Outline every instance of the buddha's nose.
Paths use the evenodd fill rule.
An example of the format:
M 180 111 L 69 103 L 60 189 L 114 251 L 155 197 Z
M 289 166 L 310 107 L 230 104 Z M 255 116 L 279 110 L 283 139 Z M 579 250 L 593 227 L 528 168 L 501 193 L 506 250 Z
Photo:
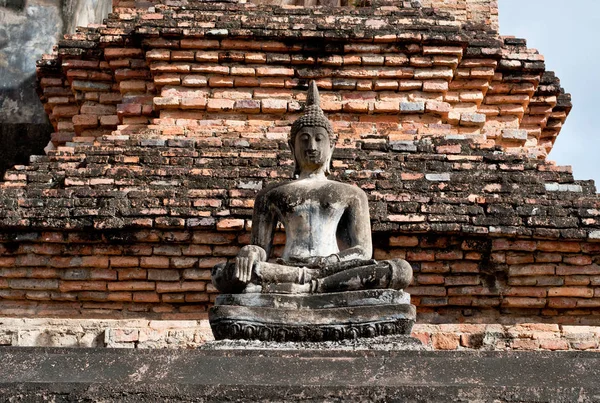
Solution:
M 307 150 L 308 151 L 313 151 L 317 150 L 316 143 L 315 139 L 311 139 L 308 141 Z

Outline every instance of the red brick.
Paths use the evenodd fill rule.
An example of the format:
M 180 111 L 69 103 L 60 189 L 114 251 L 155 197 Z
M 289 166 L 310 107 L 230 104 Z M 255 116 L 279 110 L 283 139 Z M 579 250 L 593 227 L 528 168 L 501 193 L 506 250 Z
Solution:
M 121 104 L 117 105 L 117 115 L 121 117 L 126 116 L 137 116 L 141 115 L 142 111 L 142 105 L 140 104 L 135 104 L 132 103 L 128 104 Z
M 94 268 L 89 271 L 89 278 L 92 280 L 117 280 L 117 270 L 103 269 Z
M 256 75 L 260 77 L 265 76 L 284 76 L 293 77 L 295 72 L 293 68 L 275 67 L 256 67 Z
M 171 267 L 176 268 L 190 268 L 195 266 L 198 262 L 198 258 L 190 257 L 174 257 L 170 259 L 171 265 Z
M 195 269 L 185 269 L 183 272 L 183 279 L 190 280 L 203 280 L 210 281 L 211 279 L 211 271 L 209 270 Z
M 233 87 L 234 85 L 234 79 L 231 77 L 214 76 L 209 78 L 208 83 L 209 87 L 218 87 L 216 88 L 225 87 Z
M 583 266 L 567 266 L 561 265 L 557 266 L 556 273 L 558 275 L 566 275 L 564 276 L 573 275 L 600 275 L 600 266 L 593 264 L 595 265 Z
M 180 303 L 185 302 L 185 297 L 186 295 L 182 293 L 178 293 L 176 294 L 162 294 L 161 298 L 163 303 Z
M 509 276 L 532 276 L 555 275 L 555 265 L 524 265 L 522 266 L 511 266 L 509 269 Z
M 532 252 L 536 250 L 537 242 L 533 241 L 516 240 L 516 241 L 504 239 L 497 239 L 492 241 L 492 249 L 495 250 L 525 251 Z
M 443 262 L 423 262 L 425 263 L 421 263 L 421 272 L 426 273 L 447 273 L 451 270 L 450 269 L 448 264 Z
M 499 294 L 499 291 L 495 290 L 482 286 L 465 286 L 461 287 L 452 287 L 447 290 L 449 296 L 462 295 L 474 295 L 491 296 L 495 296 Z
M 147 271 L 143 269 L 136 268 L 134 269 L 119 269 L 118 272 L 118 278 L 120 281 L 127 280 L 143 280 L 147 279 Z
M 539 241 L 538 244 L 537 250 L 541 251 L 550 252 L 566 252 L 577 253 L 581 251 L 581 246 L 579 242 L 572 242 L 560 241 L 562 242 L 554 241 Z
M 27 267 L 36 266 L 45 266 L 49 263 L 49 258 L 45 256 L 33 255 L 32 253 L 27 255 L 19 255 L 14 262 L 15 266 L 23 266 Z M 7 262 L 10 262 L 10 257 L 9 259 Z
M 106 299 L 109 301 L 120 301 L 125 302 L 132 301 L 132 293 L 128 292 L 108 292 L 107 295 Z
M 497 307 L 501 305 L 501 299 L 498 297 L 475 297 L 472 302 L 472 306 L 474 307 L 487 308 L 493 307 Z
M 564 285 L 569 286 L 585 286 L 590 285 L 591 281 L 591 280 L 590 276 L 580 275 L 576 275 L 574 276 L 566 276 L 564 279 Z
M 561 262 L 562 260 L 562 254 L 558 253 L 536 253 L 535 256 L 535 262 L 538 263 L 544 263 Z
M 549 350 L 553 351 L 558 350 L 569 350 L 569 344 L 566 340 L 558 339 L 541 339 L 540 342 L 540 348 L 545 350 Z
M 127 256 L 114 256 L 109 259 L 110 263 L 110 267 L 138 267 L 141 260 L 137 257 Z
M 263 113 L 285 113 L 287 110 L 287 104 L 288 104 L 287 100 L 277 99 L 263 99 L 261 102 L 261 109 Z
M 389 238 L 389 245 L 392 246 L 399 246 L 408 247 L 417 246 L 419 243 L 419 239 L 415 236 L 393 236 Z
M 193 235 L 193 241 L 195 244 L 208 245 L 214 245 L 229 244 L 235 242 L 236 238 L 236 234 L 220 233 L 195 232 Z
M 218 40 L 193 39 L 192 39 L 183 39 L 179 42 L 182 49 L 217 49 L 221 46 Z
M 8 285 L 11 289 L 32 290 L 40 290 L 38 289 L 47 290 L 53 290 L 58 289 L 59 285 L 59 280 L 53 279 L 32 279 L 21 278 L 17 279 L 8 279 Z
M 217 222 L 217 230 L 222 231 L 233 231 L 240 230 L 244 228 L 245 222 L 243 219 L 223 219 Z
M 59 289 L 61 292 L 80 291 L 88 290 L 93 291 L 103 291 L 107 289 L 107 283 L 104 281 L 60 281 Z
M 479 271 L 479 263 L 473 262 L 467 262 L 464 261 L 460 262 L 451 262 L 450 265 L 451 271 L 454 273 L 478 273 Z
M 218 245 L 213 248 L 213 255 L 216 256 L 228 256 L 232 257 L 237 255 L 239 253 L 240 247 L 241 246 L 231 246 L 233 245 L 228 246 Z
M 5 268 L 14 267 L 15 265 L 16 258 L 14 257 L 4 257 L 0 256 L 0 268 Z
M 455 350 L 459 347 L 460 337 L 458 334 L 450 333 L 433 333 L 431 337 L 432 347 L 436 350 Z
M 108 291 L 134 291 L 153 290 L 156 288 L 156 284 L 154 282 L 138 281 L 121 281 L 115 282 L 108 283 Z
M 534 258 L 533 254 L 522 253 L 508 252 L 506 254 L 506 263 L 510 265 L 519 264 L 532 263 L 534 262 Z
M 160 269 L 148 269 L 148 280 L 163 281 L 180 281 L 180 275 L 178 270 Z
M 590 298 L 594 297 L 594 289 L 586 287 L 555 287 L 557 288 L 552 288 L 548 290 L 548 297 L 573 297 Z
M 573 298 L 549 298 L 548 301 L 548 307 L 551 308 L 566 309 L 575 308 L 577 305 L 577 299 Z
M 563 262 L 567 264 L 574 265 L 582 266 L 591 265 L 592 263 L 592 259 L 590 256 L 584 255 L 579 255 L 575 256 L 564 256 L 563 258 Z
M 576 350 L 585 350 L 594 349 L 598 348 L 598 341 L 593 339 L 589 339 L 591 340 L 577 340 L 571 341 L 571 347 Z
M 407 260 L 411 262 L 426 261 L 435 261 L 435 255 L 433 251 L 408 251 L 407 254 Z
M 146 59 L 149 60 L 156 61 L 154 60 L 162 61 L 166 61 L 170 60 L 171 54 L 171 52 L 167 49 L 153 49 L 147 52 L 146 53 Z
M 423 285 L 427 285 L 444 284 L 445 278 L 444 280 L 444 276 L 436 274 L 422 274 L 415 277 L 417 284 Z
M 141 259 L 140 266 L 144 268 L 169 268 L 169 259 L 168 257 L 158 256 L 152 256 L 150 257 L 142 257 Z
M 208 99 L 206 109 L 210 112 L 218 112 L 229 111 L 233 110 L 235 104 L 235 100 L 223 99 L 214 99 L 210 98 L 212 99 Z
M 545 298 L 547 295 L 547 290 L 542 287 L 508 287 L 503 291 L 503 295 L 507 296 L 516 297 L 526 297 Z
M 109 264 L 109 256 L 82 256 L 79 265 L 82 267 L 104 268 L 108 268 Z
M 133 295 L 133 300 L 134 302 L 138 302 L 155 303 L 160 302 L 160 296 L 155 292 L 134 292 Z
M 204 282 L 194 281 L 188 281 L 186 282 L 160 282 L 156 283 L 156 291 L 159 293 L 171 293 L 175 292 L 198 291 L 203 291 L 206 289 L 206 285 Z
M 209 295 L 205 293 L 188 293 L 186 294 L 185 295 L 185 301 L 194 303 L 195 302 L 208 302 L 209 300 Z
M 510 345 L 511 348 L 517 350 L 537 350 L 539 347 L 539 340 L 525 339 L 514 339 L 516 340 L 511 340 Z
M 471 306 L 473 302 L 474 298 L 475 297 L 469 296 L 453 296 L 448 298 L 448 305 L 465 306 Z
M 537 298 L 515 297 L 505 297 L 502 301 L 502 307 L 523 308 L 542 308 L 546 306 L 547 300 L 544 298 Z
M 449 276 L 445 278 L 445 283 L 447 286 L 466 285 L 479 285 L 481 281 L 479 277 L 480 276 Z
M 182 254 L 185 256 L 208 256 L 212 254 L 212 250 L 210 246 L 206 245 L 198 245 L 192 244 L 190 245 L 182 246 Z

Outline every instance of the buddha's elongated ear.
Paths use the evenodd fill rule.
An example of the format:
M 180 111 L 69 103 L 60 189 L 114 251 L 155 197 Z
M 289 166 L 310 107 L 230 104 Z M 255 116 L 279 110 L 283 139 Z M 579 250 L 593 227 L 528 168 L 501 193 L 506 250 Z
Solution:
M 294 171 L 293 176 L 296 177 L 300 175 L 300 167 L 297 159 L 295 153 L 295 146 L 293 141 L 295 138 L 295 136 L 288 140 L 288 145 L 292 154 L 293 160 L 294 158 Z
M 330 151 L 328 159 L 325 164 L 326 164 L 325 168 L 325 175 L 327 176 L 331 175 L 331 171 L 333 166 L 332 160 L 333 162 L 333 154 L 335 147 L 335 143 L 332 143 L 330 147 Z

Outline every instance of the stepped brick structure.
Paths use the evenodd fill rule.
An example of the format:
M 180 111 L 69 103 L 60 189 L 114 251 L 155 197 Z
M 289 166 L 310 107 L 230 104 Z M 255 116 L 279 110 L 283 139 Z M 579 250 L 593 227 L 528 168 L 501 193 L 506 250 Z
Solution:
M 216 291 L 210 283 L 210 267 L 235 255 L 248 242 L 254 195 L 269 182 L 291 176 L 293 161 L 286 145 L 290 124 L 301 114 L 308 80 L 317 80 L 323 105 L 339 137 L 333 164 L 333 177 L 362 187 L 370 197 L 375 259 L 404 258 L 413 264 L 416 278 L 409 290 L 418 309 L 418 323 L 504 323 L 541 322 L 570 325 L 600 325 L 600 199 L 592 182 L 574 180 L 569 167 L 558 167 L 546 158 L 570 110 L 570 99 L 537 51 L 527 48 L 525 40 L 499 36 L 495 0 L 399 1 L 371 7 L 319 7 L 279 6 L 185 0 L 136 3 L 116 0 L 105 25 L 81 28 L 61 41 L 56 51 L 38 63 L 39 93 L 55 129 L 51 139 L 57 148 L 7 172 L 0 188 L 0 313 L 5 316 L 91 318 L 204 319 Z M 284 244 L 282 231 L 275 243 Z

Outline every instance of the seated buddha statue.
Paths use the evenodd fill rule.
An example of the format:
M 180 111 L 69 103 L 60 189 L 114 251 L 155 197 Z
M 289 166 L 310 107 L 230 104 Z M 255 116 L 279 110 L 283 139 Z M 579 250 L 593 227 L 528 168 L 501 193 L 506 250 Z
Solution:
M 310 82 L 304 114 L 293 123 L 290 133 L 289 144 L 295 163 L 294 180 L 268 186 L 257 195 L 254 206 L 251 244 L 243 247 L 234 261 L 215 266 L 212 272 L 212 281 L 218 290 L 229 295 L 246 294 L 245 300 L 250 301 L 248 295 L 289 294 L 303 298 L 305 305 L 310 306 L 310 296 L 331 293 L 337 294 L 337 300 L 345 300 L 340 293 L 370 290 L 402 290 L 412 281 L 412 268 L 405 260 L 397 259 L 378 262 L 372 259 L 372 247 L 370 221 L 367 196 L 359 187 L 327 179 L 336 139 L 331 124 L 319 106 L 319 94 L 315 82 Z M 274 262 L 268 262 L 272 251 L 274 233 L 279 222 L 284 225 L 286 240 L 282 256 Z M 237 296 L 238 305 L 244 306 L 244 297 Z M 214 309 L 227 299 L 223 296 Z

